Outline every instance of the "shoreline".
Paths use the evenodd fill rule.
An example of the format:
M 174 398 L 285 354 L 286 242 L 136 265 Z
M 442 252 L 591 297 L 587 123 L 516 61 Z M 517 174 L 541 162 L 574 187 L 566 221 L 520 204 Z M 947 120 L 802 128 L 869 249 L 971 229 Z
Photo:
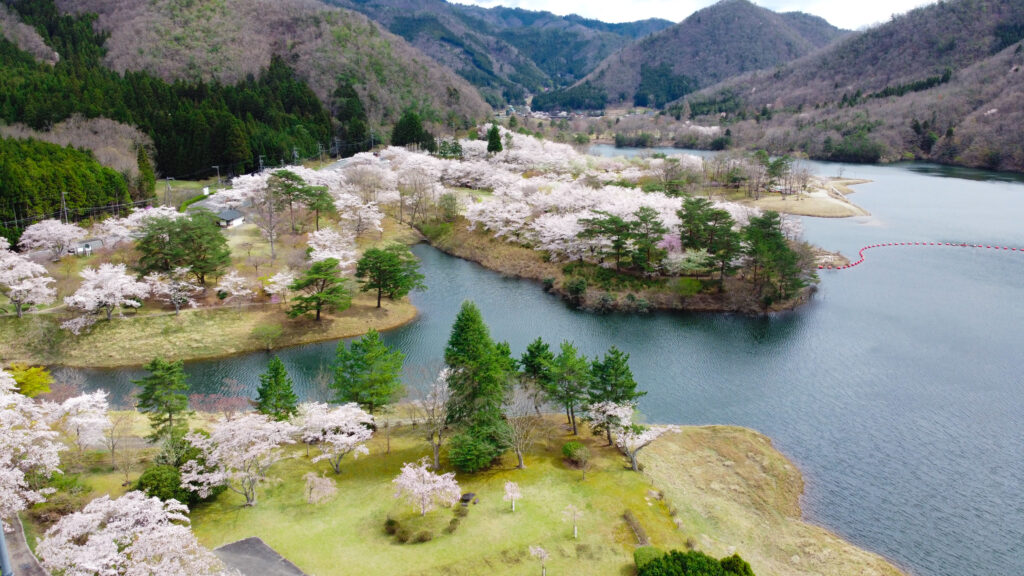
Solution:
M 181 315 L 163 314 L 130 317 L 97 322 L 88 333 L 76 337 L 60 330 L 57 318 L 42 314 L 22 319 L 0 319 L 0 355 L 6 363 L 21 362 L 38 365 L 93 369 L 141 367 L 157 356 L 187 361 L 208 360 L 267 350 L 266 344 L 251 334 L 253 328 L 262 324 L 280 324 L 283 333 L 270 350 L 360 336 L 372 328 L 383 332 L 401 327 L 415 320 L 420 312 L 408 299 L 387 303 L 377 310 L 375 296 L 359 293 L 353 296 L 351 307 L 338 315 L 326 314 L 320 323 L 306 318 L 288 319 L 281 305 L 250 306 L 242 310 L 228 306 L 210 309 L 182 310 Z
M 652 311 L 708 313 L 734 313 L 755 316 L 792 310 L 808 302 L 817 288 L 813 282 L 787 300 L 764 308 L 754 296 L 742 288 L 750 286 L 735 276 L 725 278 L 725 292 L 709 292 L 702 290 L 692 294 L 680 295 L 667 285 L 656 289 L 651 288 L 620 290 L 614 293 L 615 299 L 610 305 L 602 299 L 613 292 L 598 287 L 588 288 L 585 294 L 577 299 L 570 294 L 565 285 L 568 275 L 562 270 L 565 264 L 546 261 L 535 250 L 496 239 L 485 231 L 469 230 L 464 220 L 460 219 L 451 225 L 450 231 L 437 237 L 424 236 L 429 245 L 451 256 L 475 263 L 487 269 L 507 276 L 540 282 L 539 289 L 548 291 L 590 313 L 613 312 L 643 312 Z M 635 299 L 644 299 L 647 303 L 647 309 L 639 309 Z M 549 280 L 553 281 L 549 290 L 546 286 Z
M 799 466 L 774 446 L 771 438 L 753 429 L 738 426 L 710 425 L 706 426 L 680 426 L 677 433 L 663 435 L 639 455 L 646 473 L 674 511 L 675 524 L 702 549 L 717 557 L 738 553 L 749 562 L 758 576 L 845 576 L 851 574 L 874 576 L 908 576 L 896 564 L 880 555 L 857 546 L 827 528 L 807 521 L 799 504 L 806 483 Z

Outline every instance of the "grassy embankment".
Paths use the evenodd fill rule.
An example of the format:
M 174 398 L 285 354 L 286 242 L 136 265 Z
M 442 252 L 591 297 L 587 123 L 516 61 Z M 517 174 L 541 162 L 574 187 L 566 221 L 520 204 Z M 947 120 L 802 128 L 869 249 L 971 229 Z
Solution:
M 380 433 L 370 442 L 370 455 L 344 461 L 341 475 L 333 476 L 326 463 L 310 464 L 303 447 L 289 446 L 286 459 L 270 469 L 270 482 L 261 488 L 257 506 L 244 508 L 242 498 L 229 491 L 192 511 L 193 528 L 203 545 L 213 548 L 245 537 L 258 536 L 309 574 L 348 574 L 354 566 L 369 574 L 435 574 L 458 575 L 530 573 L 539 567 L 526 548 L 540 544 L 552 555 L 547 565 L 553 574 L 633 575 L 632 555 L 638 537 L 622 517 L 631 509 L 652 544 L 667 549 L 693 546 L 719 557 L 736 552 L 750 561 L 758 576 L 784 576 L 857 574 L 898 575 L 899 571 L 877 556 L 858 549 L 799 519 L 798 497 L 803 487 L 800 473 L 762 436 L 749 430 L 729 427 L 687 427 L 666 435 L 640 454 L 646 473 L 630 472 L 627 460 L 600 437 L 583 435 L 592 452 L 592 466 L 586 475 L 564 462 L 559 448 L 569 437 L 560 416 L 549 416 L 550 432 L 526 457 L 527 469 L 516 470 L 511 455 L 489 472 L 456 476 L 463 491 L 476 493 L 480 499 L 451 535 L 444 530 L 454 516 L 451 510 L 435 510 L 422 517 L 408 504 L 395 499 L 392 480 L 404 462 L 417 460 L 430 452 L 419 431 L 407 422 L 393 429 L 390 455 L 385 455 L 385 439 Z M 306 504 L 302 475 L 309 471 L 323 473 L 337 481 L 338 495 L 324 504 Z M 81 477 L 92 489 L 87 498 L 124 493 L 120 475 L 106 472 L 101 460 Z M 431 530 L 432 542 L 399 544 L 382 529 L 389 516 L 415 533 Z M 513 514 L 502 498 L 505 480 L 517 481 L 524 493 Z M 572 539 L 572 527 L 563 512 L 570 503 L 582 510 L 578 540 Z M 26 524 L 33 541 L 41 528 L 30 521 Z
M 43 313 L 29 314 L 20 320 L 12 316 L 0 316 L 0 359 L 7 362 L 85 367 L 108 367 L 144 364 L 156 356 L 186 360 L 217 357 L 264 349 L 267 345 L 251 333 L 258 325 L 277 324 L 283 331 L 274 348 L 361 335 L 370 329 L 384 330 L 400 326 L 413 320 L 418 312 L 408 300 L 386 301 L 381 309 L 376 308 L 376 298 L 359 292 L 354 284 L 351 289 L 354 294 L 352 306 L 341 313 L 327 313 L 319 323 L 309 318 L 288 319 L 285 304 L 270 304 L 264 295 L 251 304 L 240 306 L 218 302 L 212 282 L 199 308 L 182 310 L 177 316 L 166 306 L 150 301 L 137 311 L 124 311 L 124 315 L 107 322 L 104 318 L 78 337 L 58 327 L 65 315 L 59 306 Z M 248 278 L 252 287 L 290 263 L 294 271 L 304 267 L 305 235 L 284 236 L 275 261 L 269 259 L 269 249 L 254 226 L 248 225 L 225 231 L 232 254 L 232 268 Z M 68 257 L 58 263 L 46 263 L 57 283 L 58 302 L 78 288 L 80 269 L 106 262 L 131 262 L 134 256 L 129 248 L 121 247 L 84 258 Z M 386 218 L 383 232 L 359 239 L 360 250 L 393 241 L 408 243 L 416 241 L 419 235 L 407 227 Z

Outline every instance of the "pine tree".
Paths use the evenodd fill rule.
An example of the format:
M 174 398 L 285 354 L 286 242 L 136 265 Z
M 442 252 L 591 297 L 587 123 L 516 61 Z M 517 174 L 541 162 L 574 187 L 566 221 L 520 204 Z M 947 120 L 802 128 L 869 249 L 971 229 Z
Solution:
M 378 331 L 372 330 L 346 347 L 344 342 L 339 343 L 334 367 L 335 377 L 332 387 L 336 393 L 335 403 L 355 402 L 372 414 L 380 408 L 393 403 L 401 396 L 403 389 L 400 378 L 404 359 L 404 353 L 388 346 L 381 340 Z
M 612 402 L 616 404 L 633 404 L 647 392 L 638 390 L 636 382 L 628 364 L 629 355 L 612 346 L 606 353 L 602 360 L 594 360 L 591 365 L 591 379 L 588 391 L 588 400 L 591 405 L 601 402 Z M 609 446 L 612 442 L 610 429 L 605 429 Z
M 487 153 L 497 153 L 503 150 L 499 128 L 496 124 L 493 123 L 487 134 L 488 143 L 487 148 Z
M 288 316 L 293 318 L 311 312 L 315 312 L 315 320 L 320 321 L 322 310 L 344 310 L 348 308 L 351 302 L 351 296 L 345 286 L 345 281 L 340 272 L 337 259 L 329 258 L 315 263 L 303 275 L 290 285 L 289 289 L 300 294 L 292 298 L 293 305 L 288 312 Z
M 187 393 L 189 389 L 183 369 L 183 361 L 169 362 L 159 357 L 154 359 L 144 367 L 152 374 L 132 383 L 142 388 L 139 397 L 138 407 L 140 411 L 149 415 L 153 432 L 147 437 L 154 441 L 166 437 L 170 437 L 185 430 L 187 426 L 184 418 L 187 412 L 188 404 Z
M 393 244 L 383 249 L 373 248 L 367 250 L 357 264 L 355 276 L 360 282 L 362 292 L 377 291 L 377 307 L 380 308 L 382 296 L 386 294 L 392 300 L 403 297 L 413 290 L 421 290 L 426 289 L 422 281 L 424 277 L 419 271 L 419 262 L 405 245 Z
M 270 359 L 267 372 L 260 375 L 260 385 L 257 391 L 257 411 L 280 421 L 286 420 L 297 413 L 297 403 L 298 399 L 293 389 L 293 384 L 280 358 L 275 355 Z
M 568 422 L 572 425 L 574 435 L 578 434 L 576 414 L 577 410 L 586 399 L 591 376 L 589 363 L 584 355 L 580 354 L 571 342 L 563 341 L 560 347 L 560 353 L 553 361 L 550 369 L 551 375 L 545 387 L 546 394 L 552 401 L 563 406 L 565 410 Z

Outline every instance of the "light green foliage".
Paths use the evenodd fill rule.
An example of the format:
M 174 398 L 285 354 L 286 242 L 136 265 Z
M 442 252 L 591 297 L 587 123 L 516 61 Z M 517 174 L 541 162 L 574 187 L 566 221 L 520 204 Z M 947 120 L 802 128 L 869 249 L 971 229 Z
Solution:
M 550 376 L 548 380 L 544 385 L 544 391 L 549 400 L 564 407 L 567 418 L 572 426 L 573 434 L 578 435 L 577 420 L 577 411 L 586 400 L 591 378 L 590 366 L 586 356 L 580 354 L 571 342 L 563 341 L 560 347 L 560 352 L 551 363 L 549 368 Z
M 138 410 L 149 415 L 153 431 L 148 438 L 154 440 L 173 435 L 177 431 L 183 430 L 187 425 L 185 418 L 187 414 L 188 402 L 187 393 L 189 389 L 183 367 L 182 361 L 169 362 L 161 358 L 155 358 L 144 367 L 151 374 L 132 383 L 142 388 L 138 398 Z
M 405 245 L 393 244 L 383 249 L 373 248 L 367 250 L 357 264 L 356 277 L 360 282 L 362 292 L 377 291 L 377 307 L 380 308 L 382 296 L 386 294 L 392 300 L 403 297 L 413 290 L 424 290 L 425 286 L 422 281 L 424 277 L 419 271 L 419 262 Z
M 143 275 L 153 272 L 168 273 L 179 267 L 187 268 L 200 284 L 205 285 L 207 277 L 218 275 L 230 265 L 230 250 L 219 226 L 215 215 L 205 209 L 192 213 L 188 218 L 168 219 L 159 219 L 149 222 L 143 230 L 143 236 L 135 245 L 141 256 L 135 268 Z
M 386 345 L 376 330 L 370 330 L 365 336 L 353 341 L 347 348 L 344 342 L 339 342 L 334 367 L 335 376 L 332 387 L 335 393 L 335 403 L 355 402 L 372 414 L 377 410 L 393 403 L 403 394 L 403 388 L 400 377 L 404 360 L 404 353 Z
M 351 297 L 344 280 L 338 267 L 338 259 L 330 258 L 314 263 L 304 274 L 288 287 L 298 294 L 292 298 L 293 305 L 288 312 L 289 317 L 296 317 L 315 311 L 315 320 L 320 321 L 322 311 L 329 310 L 342 311 L 348 308 L 351 302 Z
M 32 398 L 50 392 L 50 386 L 53 384 L 54 380 L 48 369 L 42 366 L 31 366 L 21 363 L 12 363 L 7 369 L 16 382 L 18 391 L 25 396 Z
M 277 323 L 263 323 L 254 327 L 251 332 L 252 336 L 264 343 L 267 351 L 272 350 L 276 342 L 280 339 L 283 334 L 283 327 Z
M 260 375 L 260 384 L 257 391 L 257 411 L 280 421 L 286 420 L 297 414 L 297 405 L 298 399 L 293 389 L 293 384 L 280 358 L 275 355 L 270 359 L 267 372 Z

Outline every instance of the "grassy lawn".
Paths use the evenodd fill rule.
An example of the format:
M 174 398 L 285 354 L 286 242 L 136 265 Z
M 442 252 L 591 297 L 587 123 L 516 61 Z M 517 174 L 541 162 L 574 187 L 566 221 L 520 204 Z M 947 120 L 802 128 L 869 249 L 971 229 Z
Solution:
M 384 440 L 379 433 L 371 444 L 371 455 L 344 462 L 341 475 L 334 476 L 326 463 L 310 464 L 302 447 L 290 448 L 291 458 L 275 465 L 270 474 L 275 479 L 261 490 L 257 507 L 243 508 L 243 498 L 229 492 L 193 511 L 193 528 L 202 542 L 212 548 L 250 536 L 258 536 L 309 574 L 346 574 L 356 565 L 366 574 L 522 574 L 540 570 L 537 563 L 528 553 L 528 545 L 541 545 L 552 555 L 548 565 L 552 573 L 609 574 L 633 574 L 632 555 L 637 539 L 622 517 L 626 509 L 632 509 L 656 545 L 683 547 L 685 539 L 672 522 L 667 505 L 647 493 L 651 488 L 646 476 L 628 470 L 625 458 L 616 449 L 603 447 L 603 439 L 584 436 L 594 456 L 594 465 L 584 481 L 580 470 L 570 468 L 561 458 L 561 444 L 571 439 L 560 426 L 528 456 L 526 470 L 516 470 L 511 456 L 493 470 L 475 475 L 456 475 L 464 492 L 476 492 L 481 503 L 469 507 L 469 512 L 453 535 L 442 531 L 454 515 L 450 509 L 435 510 L 422 517 L 408 504 L 395 499 L 391 481 L 404 463 L 428 455 L 429 447 L 410 424 L 393 434 L 391 455 L 384 455 Z M 321 505 L 306 504 L 301 476 L 312 469 L 337 479 L 338 497 Z M 382 530 L 388 515 L 415 532 L 431 530 L 435 539 L 427 543 L 399 544 Z M 505 480 L 517 481 L 524 493 L 514 514 L 503 498 Z M 563 518 L 563 511 L 570 503 L 583 510 L 577 541 L 572 538 L 572 523 Z

